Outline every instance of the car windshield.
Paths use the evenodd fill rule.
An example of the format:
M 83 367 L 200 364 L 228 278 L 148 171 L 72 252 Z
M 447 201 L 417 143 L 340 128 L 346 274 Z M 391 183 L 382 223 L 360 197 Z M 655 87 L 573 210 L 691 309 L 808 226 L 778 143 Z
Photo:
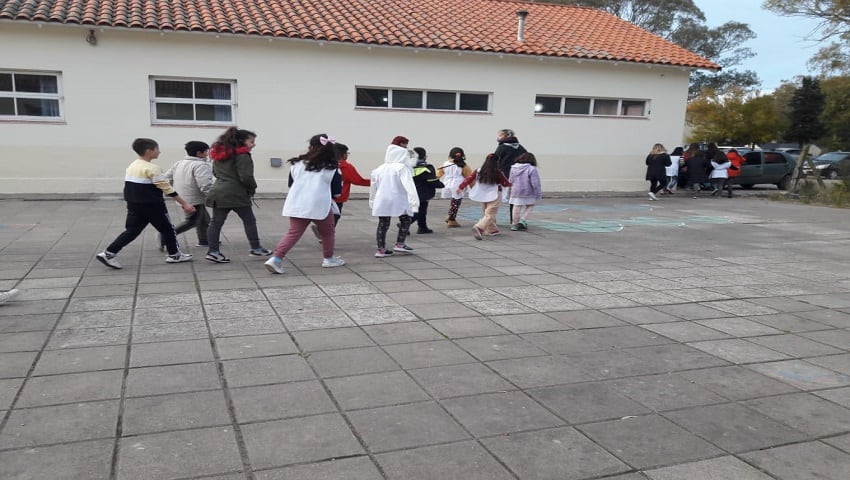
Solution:
M 835 152 L 831 152 L 833 153 L 828 153 L 821 155 L 815 159 L 815 162 L 826 163 L 831 163 L 838 162 L 848 157 L 848 153 Z

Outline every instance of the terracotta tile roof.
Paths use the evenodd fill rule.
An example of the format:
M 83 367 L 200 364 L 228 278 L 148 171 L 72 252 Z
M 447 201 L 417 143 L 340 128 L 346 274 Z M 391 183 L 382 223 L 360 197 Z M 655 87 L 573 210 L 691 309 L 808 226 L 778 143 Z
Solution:
M 717 70 L 718 65 L 698 55 L 664 40 L 610 14 L 590 8 L 505 0 L 116 0 L 0 0 L 0 21 L 21 21 L 169 31 L 181 31 L 306 39 L 367 44 L 541 56 L 563 57 L 670 65 Z M 524 43 L 517 42 L 517 10 L 528 10 Z

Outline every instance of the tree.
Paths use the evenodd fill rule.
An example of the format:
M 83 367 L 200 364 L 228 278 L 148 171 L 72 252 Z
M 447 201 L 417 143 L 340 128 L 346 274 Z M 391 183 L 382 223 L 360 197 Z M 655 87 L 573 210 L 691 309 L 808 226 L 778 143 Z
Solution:
M 825 130 L 820 120 L 824 105 L 824 96 L 821 91 L 819 81 L 814 77 L 802 77 L 800 86 L 796 89 L 791 99 L 789 116 L 790 124 L 785 134 L 785 138 L 802 146 L 820 138 L 824 135 Z
M 552 3 L 580 5 L 604 10 L 682 47 L 708 58 L 721 66 L 723 70 L 719 72 L 711 72 L 699 71 L 692 74 L 689 92 L 689 99 L 695 99 L 703 89 L 710 89 L 717 93 L 726 92 L 733 88 L 751 89 L 761 84 L 756 72 L 745 70 L 739 71 L 734 68 L 741 65 L 743 61 L 754 56 L 753 50 L 740 46 L 756 36 L 746 23 L 728 22 L 716 28 L 710 28 L 705 25 L 705 15 L 691 0 L 548 0 Z
M 850 0 L 766 0 L 763 4 L 763 8 L 784 16 L 816 18 L 821 21 L 815 33 L 815 40 L 821 42 L 838 40 L 822 48 L 809 62 L 810 66 L 824 74 L 835 73 L 850 73 L 850 18 Z
M 821 87 L 824 94 L 824 107 L 820 118 L 825 128 L 825 135 L 824 142 L 830 149 L 841 150 L 850 150 L 850 77 L 846 76 L 825 79 L 821 81 Z
M 705 90 L 703 94 L 688 105 L 687 120 L 693 129 L 688 141 L 692 142 L 712 141 L 723 143 L 741 145 L 758 144 L 773 140 L 781 133 L 786 124 L 778 111 L 777 105 L 772 95 L 759 95 L 737 87 L 721 95 L 710 89 Z

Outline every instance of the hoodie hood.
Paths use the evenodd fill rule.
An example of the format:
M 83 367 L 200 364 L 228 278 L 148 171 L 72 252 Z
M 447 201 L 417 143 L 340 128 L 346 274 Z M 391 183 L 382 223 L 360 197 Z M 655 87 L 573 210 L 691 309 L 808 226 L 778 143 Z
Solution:
M 398 164 L 410 167 L 414 166 L 418 160 L 414 153 L 406 148 L 395 145 L 389 145 L 386 152 L 384 164 Z
M 499 142 L 497 143 L 507 145 L 515 149 L 519 147 L 519 143 L 518 139 L 514 136 L 510 136 L 512 137 L 507 137 L 497 141 Z
M 516 172 L 518 174 L 526 173 L 535 168 L 529 163 L 517 163 L 511 166 L 511 171 L 512 173 Z

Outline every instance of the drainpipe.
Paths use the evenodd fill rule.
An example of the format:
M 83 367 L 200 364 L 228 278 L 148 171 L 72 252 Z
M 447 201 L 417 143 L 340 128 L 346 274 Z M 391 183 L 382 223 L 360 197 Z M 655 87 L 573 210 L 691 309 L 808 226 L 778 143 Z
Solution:
M 517 41 L 521 43 L 524 42 L 524 32 L 525 28 L 526 18 L 529 12 L 526 10 L 520 10 L 516 12 L 517 16 Z

